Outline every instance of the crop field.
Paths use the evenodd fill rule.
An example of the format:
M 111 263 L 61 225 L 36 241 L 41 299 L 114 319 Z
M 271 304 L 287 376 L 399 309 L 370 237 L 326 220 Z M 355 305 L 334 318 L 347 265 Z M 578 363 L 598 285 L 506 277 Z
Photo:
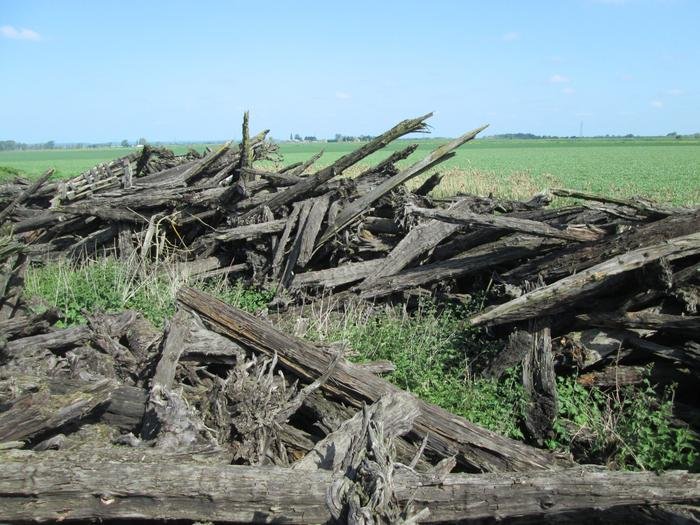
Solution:
M 413 182 L 417 184 L 437 170 L 446 176 L 435 192 L 438 196 L 466 192 L 523 198 L 548 187 L 566 187 L 616 196 L 638 195 L 679 205 L 700 204 L 700 140 L 684 139 L 587 139 L 519 140 L 487 139 L 476 140 L 460 148 L 455 156 Z M 124 148 L 103 149 L 18 151 L 0 153 L 0 180 L 13 176 L 17 171 L 35 177 L 49 167 L 55 167 L 58 177 L 70 177 L 98 163 L 122 156 L 132 150 Z M 281 143 L 280 150 L 285 164 L 304 160 L 321 149 L 325 151 L 317 165 L 326 165 L 359 146 L 356 142 L 344 143 Z M 350 175 L 383 158 L 390 152 L 408 145 L 411 140 L 396 142 L 365 160 L 363 164 L 350 171 Z M 444 141 L 436 139 L 421 139 L 419 149 L 400 165 L 415 162 Z M 187 146 L 173 146 L 176 152 L 186 151 Z

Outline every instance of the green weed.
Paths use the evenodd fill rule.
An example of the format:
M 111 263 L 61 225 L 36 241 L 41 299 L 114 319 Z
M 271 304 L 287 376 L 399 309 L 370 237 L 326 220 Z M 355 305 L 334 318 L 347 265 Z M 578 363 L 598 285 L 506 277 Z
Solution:
M 673 389 L 668 387 L 660 397 L 647 380 L 638 388 L 627 386 L 608 394 L 596 388 L 585 388 L 573 379 L 560 377 L 556 380 L 559 399 L 559 412 L 555 427 L 556 437 L 547 443 L 550 448 L 574 452 L 579 461 L 590 462 L 603 462 L 614 468 L 657 470 L 672 468 L 691 468 L 699 456 L 688 428 L 671 426 Z
M 109 312 L 131 309 L 139 311 L 158 327 L 175 312 L 175 293 L 181 286 L 191 285 L 209 292 L 227 302 L 252 312 L 259 310 L 273 297 L 270 290 L 250 290 L 239 283 L 229 284 L 225 279 L 201 280 L 185 277 L 168 265 L 144 264 L 136 259 L 124 263 L 110 258 L 104 258 L 80 264 L 63 261 L 49 263 L 44 266 L 31 268 L 27 273 L 24 293 L 27 298 L 38 296 L 49 304 L 61 310 L 63 316 L 60 322 L 63 326 L 85 323 L 83 311 L 103 310 Z

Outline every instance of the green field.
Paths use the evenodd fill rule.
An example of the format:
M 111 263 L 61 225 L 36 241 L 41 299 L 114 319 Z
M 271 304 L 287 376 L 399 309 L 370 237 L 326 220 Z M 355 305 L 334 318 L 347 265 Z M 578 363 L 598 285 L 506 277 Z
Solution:
M 460 191 L 522 198 L 547 187 L 561 186 L 618 196 L 638 195 L 682 205 L 700 203 L 700 140 L 660 138 L 656 139 L 603 139 L 519 140 L 484 139 L 474 141 L 460 148 L 456 156 L 435 169 L 446 175 L 436 194 L 453 194 Z M 59 177 L 70 177 L 98 163 L 124 155 L 130 149 L 113 148 L 109 149 L 61 150 L 0 152 L 0 165 L 18 170 L 35 177 L 49 167 L 55 167 Z M 280 150 L 285 164 L 304 160 L 321 149 L 326 150 L 318 165 L 326 165 L 361 145 L 357 143 L 281 143 Z M 420 158 L 443 141 L 422 139 L 417 151 L 401 165 L 405 165 Z M 405 147 L 411 140 L 396 142 L 365 160 L 361 167 L 379 161 L 392 151 Z M 8 178 L 9 174 L 0 168 L 0 177 Z M 187 146 L 176 146 L 175 151 L 185 151 Z

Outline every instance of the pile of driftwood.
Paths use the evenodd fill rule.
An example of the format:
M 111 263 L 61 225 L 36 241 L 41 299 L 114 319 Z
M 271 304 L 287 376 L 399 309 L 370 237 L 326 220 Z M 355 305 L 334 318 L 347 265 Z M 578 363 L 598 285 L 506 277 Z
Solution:
M 412 192 L 403 184 L 454 154 L 456 148 L 475 137 L 482 127 L 437 148 L 422 160 L 400 169 L 394 164 L 415 152 L 416 144 L 397 151 L 352 179 L 340 177 L 347 169 L 406 133 L 424 131 L 426 116 L 405 121 L 328 166 L 306 174 L 319 157 L 269 172 L 252 166 L 276 153 L 263 133 L 250 138 L 246 115 L 241 145 L 181 156 L 150 147 L 66 181 L 49 183 L 50 171 L 34 183 L 19 180 L 0 188 L 0 219 L 11 225 L 15 238 L 0 246 L 1 261 L 0 452 L 4 475 L 0 482 L 0 515 L 5 521 L 127 518 L 316 523 L 333 519 L 355 523 L 433 522 L 549 515 L 589 520 L 594 510 L 626 506 L 626 519 L 664 518 L 664 510 L 629 506 L 698 501 L 700 477 L 680 471 L 661 474 L 617 472 L 581 466 L 536 447 L 551 435 L 557 408 L 555 374 L 577 371 L 581 383 L 613 388 L 642 381 L 651 362 L 654 383 L 678 383 L 677 416 L 697 429 L 695 376 L 700 366 L 700 319 L 697 315 L 700 275 L 700 210 L 664 206 L 641 199 L 614 199 L 565 190 L 551 190 L 524 202 L 464 195 L 439 200 L 428 195 L 441 179 L 436 173 Z M 37 312 L 22 302 L 21 274 L 30 261 L 105 253 L 124 258 L 176 256 L 183 271 L 191 275 L 226 275 L 275 286 L 277 307 L 322 297 L 339 306 L 357 298 L 410 301 L 427 295 L 454 302 L 484 288 L 491 306 L 464 323 L 487 327 L 508 343 L 483 369 L 492 377 L 521 362 L 528 405 L 524 429 L 530 445 L 510 440 L 406 394 L 380 377 L 377 366 L 350 364 L 336 349 L 313 345 L 191 288 L 180 290 L 178 311 L 162 335 L 137 313 L 90 313 L 88 326 L 56 329 L 57 311 Z M 553 195 L 578 199 L 579 204 L 547 209 Z

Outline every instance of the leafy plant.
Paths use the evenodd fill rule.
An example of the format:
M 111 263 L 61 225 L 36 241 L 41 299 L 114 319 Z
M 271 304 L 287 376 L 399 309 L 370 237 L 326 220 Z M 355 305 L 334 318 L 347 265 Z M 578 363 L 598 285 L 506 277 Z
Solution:
M 556 381 L 559 398 L 559 412 L 555 427 L 556 438 L 547 443 L 550 448 L 574 452 L 579 460 L 591 462 L 606 462 L 610 467 L 621 468 L 660 470 L 674 467 L 691 468 L 699 456 L 688 428 L 672 426 L 673 387 L 667 388 L 660 397 L 647 379 L 638 387 L 627 386 L 608 394 L 597 388 L 586 388 L 577 383 L 574 378 L 560 378 Z

